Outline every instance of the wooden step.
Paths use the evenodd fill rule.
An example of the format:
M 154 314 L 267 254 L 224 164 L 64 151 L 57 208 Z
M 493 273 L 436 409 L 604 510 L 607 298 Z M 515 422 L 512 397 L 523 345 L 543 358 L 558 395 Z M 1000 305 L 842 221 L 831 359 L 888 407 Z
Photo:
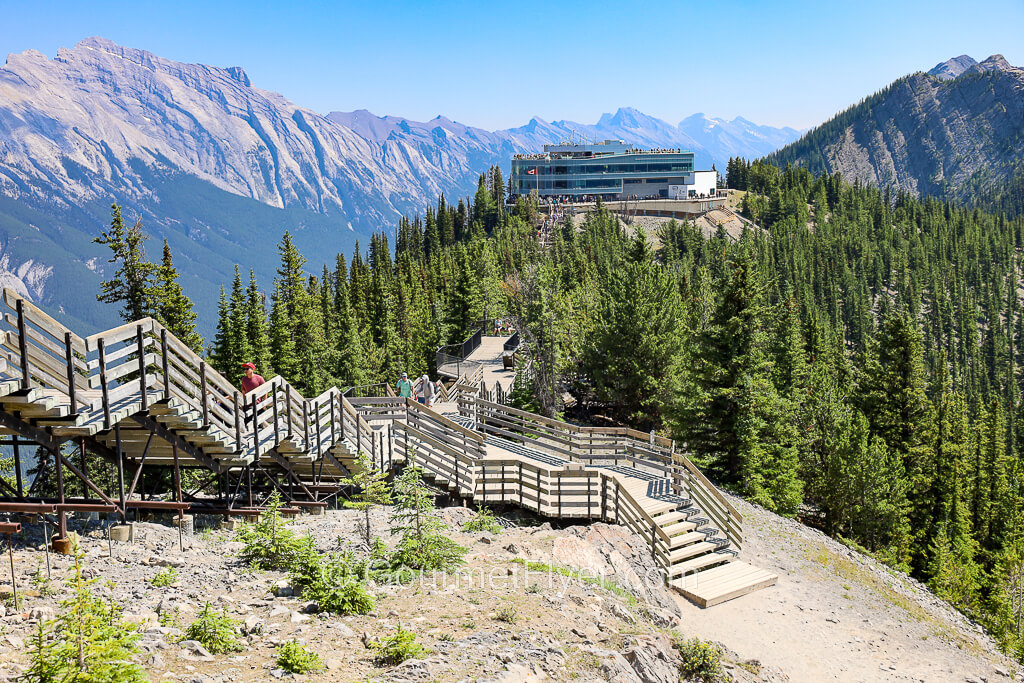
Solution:
M 689 544 L 669 553 L 669 562 L 673 564 L 677 562 L 709 552 L 716 550 L 719 546 L 713 543 L 705 542 L 698 542 Z
M 664 532 L 669 536 L 674 536 L 678 534 L 683 534 L 688 532 L 692 532 L 697 529 L 696 523 L 685 521 L 679 521 L 667 525 L 659 524 Z
M 718 564 L 732 562 L 736 557 L 730 553 L 719 553 L 711 552 L 696 558 L 672 565 L 670 569 L 670 576 L 675 577 L 683 576 L 696 571 Z
M 664 529 L 669 525 L 682 521 L 685 521 L 689 515 L 678 510 L 678 506 L 676 506 L 669 511 L 654 516 L 654 520 Z
M 740 561 L 735 561 L 675 580 L 670 585 L 689 599 L 704 608 L 712 606 L 773 585 L 777 582 L 777 575 Z
M 694 543 L 703 541 L 708 537 L 703 531 L 691 531 L 689 532 L 674 536 L 671 537 L 671 543 L 670 548 L 673 549 L 679 548 Z

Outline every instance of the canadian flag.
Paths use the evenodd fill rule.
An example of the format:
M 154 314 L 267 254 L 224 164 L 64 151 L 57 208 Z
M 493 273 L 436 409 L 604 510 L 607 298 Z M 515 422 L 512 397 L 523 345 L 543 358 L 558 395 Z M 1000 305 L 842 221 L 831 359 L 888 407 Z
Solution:
M 527 174 L 531 175 L 535 175 L 537 174 L 537 170 L 538 169 L 534 168 L 527 171 Z

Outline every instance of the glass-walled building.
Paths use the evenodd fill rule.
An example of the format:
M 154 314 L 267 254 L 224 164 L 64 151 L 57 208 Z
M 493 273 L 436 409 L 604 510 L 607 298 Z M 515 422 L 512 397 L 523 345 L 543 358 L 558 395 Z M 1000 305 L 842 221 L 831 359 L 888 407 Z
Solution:
M 678 188 L 688 186 L 693 189 L 683 191 L 685 196 L 696 196 L 714 192 L 714 185 L 704 189 L 701 176 L 707 172 L 694 172 L 694 153 L 678 150 L 639 150 L 619 140 L 609 140 L 595 144 L 581 145 L 544 145 L 544 153 L 516 155 L 512 160 L 511 187 L 513 195 L 536 194 L 541 197 L 601 197 L 608 200 L 631 198 L 668 198 L 671 185 L 674 193 L 679 192 Z

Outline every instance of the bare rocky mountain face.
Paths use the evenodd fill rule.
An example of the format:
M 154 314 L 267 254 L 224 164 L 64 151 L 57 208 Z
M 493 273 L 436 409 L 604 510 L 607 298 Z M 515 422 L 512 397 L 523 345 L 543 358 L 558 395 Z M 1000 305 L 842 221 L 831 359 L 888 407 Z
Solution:
M 994 55 L 979 63 L 964 54 L 934 67 L 929 73 L 916 73 L 900 79 L 768 157 L 770 163 L 802 165 L 815 173 L 833 172 L 881 187 L 887 186 L 922 196 L 934 196 L 1003 208 L 998 202 L 986 202 L 987 197 L 999 198 L 1001 189 L 1021 174 L 1024 151 L 1024 69 L 1009 64 L 1001 55 Z
M 230 281 L 234 263 L 253 268 L 264 285 L 272 279 L 277 241 L 285 229 L 291 229 L 301 250 L 331 258 L 337 250 L 349 251 L 357 238 L 394 225 L 402 214 L 422 213 L 443 192 L 450 198 L 472 194 L 479 174 L 495 163 L 507 168 L 510 155 L 578 134 L 600 139 L 616 137 L 649 146 L 690 148 L 697 152 L 699 165 L 720 164 L 735 152 L 758 157 L 797 137 L 797 130 L 759 127 L 739 118 L 731 122 L 697 116 L 676 127 L 627 108 L 606 116 L 595 126 L 534 120 L 521 128 L 491 132 L 439 117 L 426 123 L 362 112 L 321 115 L 253 85 L 242 69 L 180 63 L 100 38 L 89 38 L 49 59 L 35 50 L 9 56 L 0 78 L 0 277 L 64 318 L 94 329 L 112 323 L 111 314 L 92 301 L 108 255 L 90 241 L 108 221 L 111 202 L 123 204 L 127 218 L 141 217 L 149 234 L 170 240 L 188 293 L 195 298 L 205 325 L 211 324 L 218 286 Z

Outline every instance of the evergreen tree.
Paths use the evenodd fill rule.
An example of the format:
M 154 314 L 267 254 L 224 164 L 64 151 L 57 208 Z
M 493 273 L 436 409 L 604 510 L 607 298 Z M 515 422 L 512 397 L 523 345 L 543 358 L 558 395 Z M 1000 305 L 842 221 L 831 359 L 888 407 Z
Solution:
M 109 246 L 112 257 L 107 262 L 118 265 L 112 278 L 101 283 L 101 291 L 96 300 L 105 303 L 120 304 L 120 316 L 126 323 L 148 317 L 152 310 L 153 284 L 155 266 L 146 260 L 144 245 L 145 237 L 140 219 L 130 228 L 125 229 L 120 207 L 114 203 L 111 208 L 112 219 L 109 229 L 102 231 L 100 236 L 93 239 L 94 243 Z

